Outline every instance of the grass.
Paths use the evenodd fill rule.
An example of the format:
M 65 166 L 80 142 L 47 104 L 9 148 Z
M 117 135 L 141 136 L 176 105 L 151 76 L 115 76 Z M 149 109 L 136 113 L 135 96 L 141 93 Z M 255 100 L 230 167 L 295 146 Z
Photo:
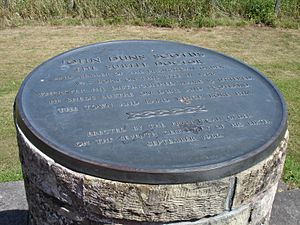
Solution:
M 16 180 L 21 179 L 21 175 L 12 116 L 12 107 L 15 95 L 24 77 L 37 65 L 49 58 L 68 49 L 95 42 L 118 39 L 163 39 L 183 42 L 205 47 L 219 51 L 244 61 L 256 67 L 269 77 L 279 88 L 285 97 L 288 106 L 290 139 L 283 178 L 291 187 L 300 187 L 300 73 L 300 30 L 283 29 L 253 26 L 235 27 L 193 28 L 163 28 L 139 26 L 102 26 L 98 27 L 92 26 L 48 26 L 27 26 L 0 30 L 0 125 L 0 182 Z
M 70 8 L 67 0 L 10 0 L 9 8 L 4 6 L 4 1 L 0 1 L 0 27 L 11 27 L 23 25 L 29 23 L 65 24 L 74 25 L 87 24 L 91 25 L 100 23 L 109 24 L 125 24 L 138 25 L 135 23 L 153 25 L 160 27 L 174 27 L 178 26 L 191 27 L 210 27 L 218 25 L 231 25 L 236 24 L 236 21 L 241 21 L 237 24 L 263 24 L 269 26 L 274 26 L 294 28 L 299 28 L 300 24 L 300 7 L 299 0 L 289 0 L 281 1 L 281 8 L 278 14 L 275 13 L 275 0 L 195 0 L 191 1 L 183 0 L 103 0 L 74 0 L 75 4 Z

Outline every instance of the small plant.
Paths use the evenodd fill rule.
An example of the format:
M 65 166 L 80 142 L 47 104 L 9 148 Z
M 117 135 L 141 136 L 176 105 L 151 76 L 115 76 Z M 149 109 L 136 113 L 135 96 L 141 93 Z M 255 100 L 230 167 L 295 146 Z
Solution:
M 263 0 L 265 1 L 259 0 L 248 0 L 244 2 L 245 17 L 248 19 L 252 20 L 256 23 L 261 23 L 266 25 L 273 26 L 275 25 L 275 20 L 276 18 L 274 10 L 274 1 L 272 0 Z
M 160 27 L 169 27 L 169 28 L 173 27 L 173 26 L 175 22 L 175 21 L 170 18 L 163 16 L 164 17 L 159 17 L 155 18 L 154 23 L 153 21 L 153 25 Z
M 188 28 L 193 26 L 193 24 L 191 20 L 184 19 L 179 21 L 179 26 L 181 27 Z
M 117 17 L 109 18 L 105 19 L 105 23 L 106 22 L 110 25 L 117 24 L 121 24 L 123 22 L 123 18 L 119 16 L 115 16 Z
M 199 16 L 195 21 L 196 26 L 201 28 L 202 27 L 215 27 L 217 25 L 215 20 L 214 19 L 205 17 Z

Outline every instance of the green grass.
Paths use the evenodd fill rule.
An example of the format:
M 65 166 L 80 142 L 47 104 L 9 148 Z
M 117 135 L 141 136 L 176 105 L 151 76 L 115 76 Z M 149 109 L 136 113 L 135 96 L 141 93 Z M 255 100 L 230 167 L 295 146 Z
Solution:
M 288 106 L 290 138 L 283 178 L 291 187 L 300 187 L 300 60 L 300 34 L 299 30 L 271 28 L 245 25 L 241 27 L 187 28 L 173 28 L 167 28 L 168 21 L 159 20 L 161 28 L 149 26 L 108 26 L 100 21 L 94 20 L 94 23 L 98 23 L 98 27 L 92 26 L 51 26 L 47 25 L 41 26 L 28 26 L 17 28 L 9 28 L 0 30 L 0 124 L 0 182 L 16 180 L 21 179 L 21 173 L 12 114 L 12 108 L 14 99 L 21 82 L 32 69 L 47 59 L 68 49 L 95 42 L 118 39 L 163 39 L 184 42 L 216 50 L 235 57 L 256 67 L 269 77 L 283 93 Z M 140 25 L 141 21 L 135 22 Z
M 276 26 L 292 28 L 298 28 L 300 24 L 300 5 L 299 0 L 281 0 L 281 12 L 276 16 L 274 8 L 276 0 L 195 0 L 191 1 L 183 0 L 113 0 L 74 0 L 76 5 L 71 9 L 69 8 L 66 0 L 10 0 L 10 5 L 8 8 L 3 6 L 3 1 L 0 1 L 0 27 L 13 27 L 31 23 L 42 23 L 63 25 L 61 24 L 75 25 L 84 24 L 95 25 L 94 21 L 109 24 L 126 24 L 137 25 L 136 23 L 152 25 L 160 27 L 174 27 L 178 26 L 191 27 L 212 27 L 218 25 L 234 25 L 236 20 L 241 21 L 239 24 L 263 24 L 269 26 Z
M 300 79 L 299 75 L 300 69 L 300 63 L 292 62 L 288 62 L 286 63 L 280 63 L 269 66 L 271 65 L 257 66 L 262 69 L 269 72 L 270 77 L 283 94 L 287 102 L 289 123 L 290 139 L 289 143 L 288 152 L 285 165 L 283 179 L 292 187 L 299 187 L 300 185 L 300 133 L 300 93 L 299 89 L 300 85 Z M 296 60 L 292 58 L 291 61 Z M 282 74 L 281 76 L 278 74 Z
M 8 182 L 21 180 L 23 178 L 22 175 L 21 169 L 20 167 L 16 167 L 16 168 L 7 169 L 3 171 L 1 171 L 0 176 L 0 181 L 3 182 Z

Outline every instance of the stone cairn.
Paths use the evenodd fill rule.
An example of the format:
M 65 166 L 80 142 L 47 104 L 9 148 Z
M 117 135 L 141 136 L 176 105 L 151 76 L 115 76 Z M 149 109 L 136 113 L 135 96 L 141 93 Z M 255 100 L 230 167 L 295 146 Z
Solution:
M 104 179 L 73 171 L 57 163 L 37 149 L 24 135 L 18 128 L 18 141 L 26 191 L 30 214 L 31 225 L 57 224 L 61 225 L 82 224 L 86 225 L 107 224 L 149 224 L 208 225 L 212 224 L 221 225 L 264 225 L 268 224 L 274 198 L 283 167 L 285 158 L 288 139 L 288 131 L 272 155 L 246 170 L 228 177 L 217 180 L 184 184 L 164 185 L 154 185 L 127 183 Z

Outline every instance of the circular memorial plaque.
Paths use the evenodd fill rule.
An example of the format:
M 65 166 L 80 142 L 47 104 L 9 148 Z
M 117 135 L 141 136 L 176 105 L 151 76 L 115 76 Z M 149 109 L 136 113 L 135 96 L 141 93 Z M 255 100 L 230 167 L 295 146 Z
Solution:
M 63 165 L 75 170 L 107 179 L 129 182 L 161 184 L 176 183 L 184 183 L 216 179 L 237 173 L 246 169 L 270 155 L 282 139 L 287 127 L 287 115 L 283 100 L 277 89 L 258 71 L 232 58 L 213 51 L 194 46 L 164 41 L 115 41 L 86 46 L 66 52 L 49 60 L 33 70 L 23 83 L 16 99 L 15 109 L 16 123 L 31 142 L 44 153 Z

